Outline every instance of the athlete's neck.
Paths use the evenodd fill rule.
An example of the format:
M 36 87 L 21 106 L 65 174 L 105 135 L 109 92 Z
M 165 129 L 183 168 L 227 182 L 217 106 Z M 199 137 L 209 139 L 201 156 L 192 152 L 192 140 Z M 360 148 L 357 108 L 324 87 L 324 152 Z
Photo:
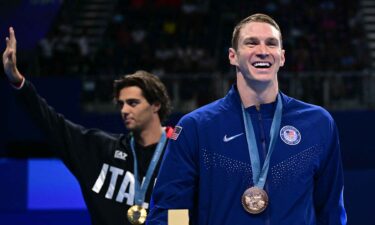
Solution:
M 238 75 L 237 73 L 237 86 L 240 96 L 242 103 L 243 104 L 245 108 L 255 105 L 258 110 L 259 110 L 261 104 L 265 104 L 274 102 L 276 99 L 278 92 L 278 84 L 277 80 L 268 82 L 266 83 L 257 82 L 257 81 L 252 82 L 248 82 L 244 79 L 243 75 Z
M 163 129 L 165 129 L 161 126 L 160 122 L 159 124 L 155 124 L 145 129 L 138 131 L 133 131 L 133 133 L 135 140 L 139 145 L 144 146 L 148 146 L 152 144 L 158 143 L 161 137 Z

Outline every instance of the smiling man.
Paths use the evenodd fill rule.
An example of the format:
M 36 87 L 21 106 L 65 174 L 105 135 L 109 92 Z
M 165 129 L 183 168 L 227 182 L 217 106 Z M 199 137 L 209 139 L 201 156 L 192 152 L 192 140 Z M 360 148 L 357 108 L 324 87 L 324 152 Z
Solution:
M 9 36 L 6 40 L 6 48 L 3 54 L 3 60 L 4 70 L 10 82 L 15 88 L 17 99 L 46 134 L 48 138 L 65 164 L 78 180 L 93 224 L 98 225 L 114 225 L 141 224 L 145 222 L 151 194 L 159 166 L 167 140 L 167 136 L 172 133 L 170 128 L 164 128 L 161 124 L 171 111 L 170 101 L 165 87 L 158 77 L 145 71 L 138 71 L 133 74 L 124 75 L 119 79 L 114 81 L 114 97 L 129 134 L 112 134 L 101 130 L 85 128 L 68 120 L 49 106 L 45 100 L 37 94 L 34 87 L 18 70 L 16 62 L 16 39 L 14 29 L 9 27 Z
M 169 142 L 152 197 L 154 203 L 148 218 L 148 225 L 167 225 L 168 209 L 189 209 L 190 224 L 199 225 L 308 225 L 323 224 L 338 225 L 346 224 L 346 214 L 343 203 L 343 175 L 338 135 L 335 123 L 327 111 L 320 107 L 302 102 L 286 95 L 279 90 L 277 72 L 285 63 L 285 52 L 282 47 L 282 38 L 280 28 L 272 18 L 263 14 L 254 14 L 242 20 L 234 29 L 232 40 L 232 46 L 229 50 L 229 61 L 236 69 L 236 82 L 225 97 L 190 113 L 184 116 L 177 125 L 179 131 L 177 136 Z

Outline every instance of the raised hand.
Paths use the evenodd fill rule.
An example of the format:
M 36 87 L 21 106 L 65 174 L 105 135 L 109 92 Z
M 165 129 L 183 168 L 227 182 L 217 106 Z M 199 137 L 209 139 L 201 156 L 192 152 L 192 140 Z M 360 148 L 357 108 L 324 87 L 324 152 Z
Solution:
M 11 83 L 18 83 L 22 81 L 23 77 L 19 72 L 17 68 L 16 59 L 16 42 L 15 33 L 13 27 L 9 27 L 9 37 L 6 37 L 6 48 L 3 54 L 3 64 L 5 73 Z

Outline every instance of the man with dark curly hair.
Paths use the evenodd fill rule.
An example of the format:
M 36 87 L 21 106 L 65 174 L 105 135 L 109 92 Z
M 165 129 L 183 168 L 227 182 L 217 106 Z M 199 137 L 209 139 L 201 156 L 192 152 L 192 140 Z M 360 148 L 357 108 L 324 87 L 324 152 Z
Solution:
M 46 134 L 64 163 L 78 180 L 93 224 L 98 225 L 110 225 L 141 224 L 145 221 L 151 193 L 155 181 L 159 166 L 168 137 L 174 129 L 160 125 L 171 111 L 171 104 L 165 87 L 158 77 L 145 71 L 138 71 L 133 74 L 124 75 L 119 79 L 114 81 L 114 99 L 119 108 L 123 121 L 130 134 L 112 134 L 96 129 L 87 129 L 68 120 L 48 105 L 46 101 L 37 94 L 34 87 L 18 70 L 16 62 L 16 41 L 14 29 L 9 27 L 9 35 L 6 39 L 6 48 L 3 54 L 3 60 L 4 70 L 10 82 L 14 86 L 17 99 Z

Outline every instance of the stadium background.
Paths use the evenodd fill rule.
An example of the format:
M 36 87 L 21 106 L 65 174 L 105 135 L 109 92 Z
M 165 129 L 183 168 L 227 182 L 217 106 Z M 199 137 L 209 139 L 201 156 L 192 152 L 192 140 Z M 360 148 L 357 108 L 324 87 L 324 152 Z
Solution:
M 286 64 L 279 73 L 281 90 L 294 97 L 323 106 L 330 111 L 337 123 L 340 134 L 345 175 L 345 199 L 349 225 L 375 225 L 375 216 L 373 212 L 375 181 L 375 153 L 373 128 L 375 124 L 375 51 L 375 2 L 370 0 L 350 1 L 329 0 L 309 1 L 285 0 L 272 1 L 230 0 L 215 1 L 202 0 L 28 0 L 0 1 L 0 45 L 3 52 L 9 25 L 15 27 L 18 43 L 18 64 L 21 70 L 35 85 L 38 91 L 55 108 L 71 120 L 89 127 L 96 127 L 112 132 L 125 132 L 119 115 L 111 102 L 112 80 L 118 76 L 140 69 L 152 71 L 164 81 L 173 100 L 174 112 L 167 123 L 173 125 L 183 114 L 224 95 L 234 80 L 232 68 L 227 64 L 227 52 L 233 27 L 238 20 L 251 13 L 264 12 L 273 16 L 280 24 L 283 34 L 283 43 L 286 50 Z M 0 94 L 1 98 L 0 123 L 0 224 L 46 224 L 50 225 L 77 224 L 91 224 L 76 181 L 54 155 L 43 135 L 14 101 L 11 88 L 2 73 L 0 80 Z

